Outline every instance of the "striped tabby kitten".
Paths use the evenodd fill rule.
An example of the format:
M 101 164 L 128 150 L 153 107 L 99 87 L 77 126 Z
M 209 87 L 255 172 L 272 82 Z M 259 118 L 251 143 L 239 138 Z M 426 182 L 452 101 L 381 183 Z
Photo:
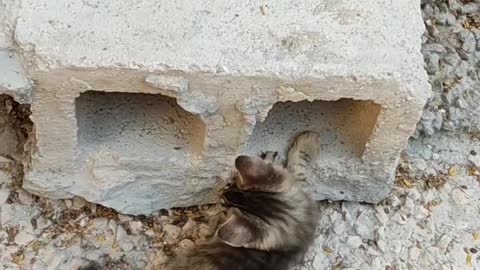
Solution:
M 311 160 L 315 159 L 319 151 L 318 133 L 310 132 L 304 132 L 295 137 L 288 148 L 286 168 L 276 153 L 270 152 L 263 154 L 261 158 L 253 156 L 240 156 L 235 159 L 235 166 L 238 173 L 233 177 L 233 181 L 222 190 L 221 198 L 227 209 L 227 213 L 225 221 L 218 229 L 216 236 L 209 243 L 195 247 L 185 255 L 178 257 L 170 263 L 167 269 L 174 270 L 286 270 L 302 261 L 308 247 L 314 239 L 318 214 L 315 202 L 302 189 L 306 170 Z

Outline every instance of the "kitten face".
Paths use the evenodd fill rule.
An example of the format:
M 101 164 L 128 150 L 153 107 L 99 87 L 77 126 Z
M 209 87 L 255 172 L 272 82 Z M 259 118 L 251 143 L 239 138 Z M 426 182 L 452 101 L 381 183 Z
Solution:
M 226 221 L 218 230 L 218 238 L 225 243 L 237 247 L 255 248 L 261 250 L 288 250 L 302 246 L 309 242 L 315 228 L 316 217 L 314 204 L 301 188 L 300 182 L 286 169 L 274 160 L 265 160 L 255 156 L 238 156 L 234 164 L 239 173 L 232 178 L 233 182 L 222 191 L 222 201 L 229 208 Z

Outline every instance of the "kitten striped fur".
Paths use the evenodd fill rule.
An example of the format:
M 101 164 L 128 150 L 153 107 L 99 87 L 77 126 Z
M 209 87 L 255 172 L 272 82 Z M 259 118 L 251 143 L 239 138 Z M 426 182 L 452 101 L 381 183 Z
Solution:
M 316 204 L 302 188 L 308 166 L 317 157 L 319 150 L 318 134 L 311 132 L 304 132 L 292 139 L 287 154 L 287 163 L 283 162 L 275 152 L 267 152 L 262 154 L 261 158 L 253 156 L 238 156 L 234 164 L 238 172 L 232 179 L 232 183 L 228 184 L 221 192 L 221 198 L 227 209 L 226 220 L 218 229 L 216 235 L 209 243 L 197 246 L 183 255 L 170 262 L 166 269 L 173 270 L 286 270 L 302 261 L 307 250 L 314 238 L 318 214 Z

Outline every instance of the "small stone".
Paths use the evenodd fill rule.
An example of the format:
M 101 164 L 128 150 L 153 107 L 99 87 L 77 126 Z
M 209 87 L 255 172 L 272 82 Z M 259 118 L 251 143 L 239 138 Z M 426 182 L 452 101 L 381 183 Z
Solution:
M 11 190 L 3 188 L 5 189 L 0 189 L 0 206 L 5 203 L 10 195 L 10 191 Z
M 451 197 L 454 202 L 458 205 L 462 205 L 466 204 L 466 200 L 465 193 L 460 189 L 454 189 L 451 193 Z
M 128 222 L 133 220 L 133 217 L 129 215 L 120 214 L 119 212 L 118 217 L 120 222 L 125 223 L 123 222 Z
M 10 174 L 7 173 L 1 170 L 0 171 L 0 186 L 5 183 L 9 183 L 11 179 L 11 178 Z
M 436 244 L 436 246 L 444 251 L 445 251 L 452 240 L 452 237 L 446 234 L 443 234 L 439 239 Z
M 76 196 L 72 199 L 73 205 L 73 209 L 79 210 L 83 208 L 87 203 L 84 198 L 83 198 Z
M 392 196 L 390 200 L 390 202 L 391 206 L 395 208 L 396 207 L 400 206 L 401 204 L 401 202 L 397 196 Z
M 118 227 L 117 225 L 116 238 L 116 242 L 121 249 L 126 252 L 130 251 L 134 249 L 134 245 L 132 241 L 130 240 L 128 235 L 124 227 L 120 225 Z
M 407 219 L 400 213 L 398 211 L 392 218 L 392 220 L 398 223 L 398 224 L 402 225 L 406 224 Z
M 157 267 L 160 265 L 162 265 L 168 262 L 169 258 L 166 255 L 162 250 L 158 250 L 157 252 L 152 255 L 151 254 L 149 266 L 150 264 L 151 268 L 156 267 Z M 149 269 L 150 269 L 150 267 L 146 267 Z
M 216 229 L 215 228 L 211 228 L 207 225 L 202 223 L 202 224 L 199 225 L 199 230 L 198 235 L 199 233 L 200 238 L 205 239 L 206 239 L 213 235 L 214 234 Z
M 466 3 L 463 7 L 463 12 L 466 14 L 471 14 L 480 13 L 480 5 L 477 3 L 469 2 L 471 3 Z
M 430 213 L 425 207 L 421 206 L 417 206 L 416 209 L 415 219 L 418 220 L 422 220 L 426 218 L 430 215 Z
M 456 23 L 456 17 L 450 13 L 446 15 L 445 20 L 445 24 L 449 26 L 454 26 Z
M 427 65 L 427 68 L 426 68 L 429 73 L 432 74 L 436 73 L 438 71 L 439 67 L 440 56 L 438 54 L 430 53 L 432 54 L 427 54 L 425 57 L 425 61 Z
M 347 230 L 345 222 L 337 222 L 337 225 L 336 223 L 334 227 L 333 225 L 333 230 L 335 234 L 339 235 L 343 235 L 346 231 Z
M 403 207 L 402 208 L 402 212 L 406 214 L 412 213 L 415 207 L 413 200 L 408 197 L 405 199 L 405 203 Z
M 428 44 L 425 44 L 423 48 L 424 51 L 432 52 L 440 54 L 445 53 L 446 53 L 446 50 L 444 46 L 440 44 L 436 43 L 432 43 Z
M 193 248 L 195 246 L 194 242 L 189 239 L 184 239 L 180 241 L 178 245 L 180 246 L 178 247 L 185 250 L 188 249 Z
M 367 250 L 367 254 L 374 256 L 379 256 L 381 255 L 375 248 L 371 247 L 370 246 Z M 362 268 L 360 269 L 364 269 L 366 268 Z
M 388 215 L 385 213 L 385 209 L 383 207 L 379 206 L 377 208 L 376 206 L 375 216 L 379 222 L 383 225 L 387 223 L 388 219 Z
M 21 246 L 24 246 L 28 244 L 34 240 L 35 240 L 35 236 L 22 230 L 15 236 L 15 243 Z
M 478 168 L 480 168 L 480 155 L 471 155 L 473 154 L 469 155 L 467 160 L 473 165 Z
M 179 236 L 181 232 L 181 228 L 178 227 L 170 224 L 166 224 L 163 229 L 166 233 L 166 242 L 170 244 L 173 244 Z
M 130 231 L 134 234 L 137 234 L 141 233 L 143 226 L 142 222 L 140 221 L 130 221 L 129 224 Z
M 357 248 L 363 243 L 361 237 L 359 236 L 349 236 L 346 241 L 346 243 L 349 247 L 353 248 Z
M 409 257 L 410 261 L 417 261 L 419 257 L 420 253 L 420 249 L 414 246 L 409 249 Z
M 62 202 L 64 202 L 66 208 L 68 209 L 72 208 L 73 204 L 72 200 L 68 199 L 66 199 Z
M 385 241 L 383 240 L 378 240 L 377 243 L 377 245 L 380 250 L 381 251 L 385 253 L 387 250 L 387 245 Z
M 18 197 L 19 202 L 24 205 L 29 205 L 33 204 L 33 196 L 29 193 L 22 189 L 17 191 Z
M 419 201 L 421 199 L 421 195 L 419 191 L 416 189 L 408 189 L 407 192 L 407 196 L 415 202 Z
M 109 221 L 107 218 L 103 218 L 97 218 L 93 219 L 92 228 L 93 229 L 99 230 L 103 230 L 107 229 L 107 228 Z
M 37 230 L 43 230 L 51 225 L 52 223 L 51 221 L 40 215 L 36 220 L 36 224 Z
M 382 240 L 386 239 L 385 238 L 385 227 L 382 227 L 378 228 L 375 232 L 375 234 L 377 241 Z
M 79 225 L 82 227 L 84 227 L 88 224 L 87 223 L 88 218 L 82 218 L 80 221 Z
M 420 171 L 424 171 L 427 167 L 427 165 L 424 159 L 415 159 L 412 161 L 412 165 L 415 166 L 413 167 Z
M 189 218 L 182 228 L 183 233 L 184 232 L 188 232 L 192 231 L 195 227 L 196 226 L 196 222 Z

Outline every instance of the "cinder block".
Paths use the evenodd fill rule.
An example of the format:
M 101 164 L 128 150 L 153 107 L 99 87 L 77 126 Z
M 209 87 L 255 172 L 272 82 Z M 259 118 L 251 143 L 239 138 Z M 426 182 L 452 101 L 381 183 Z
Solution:
M 313 129 L 321 133 L 322 151 L 309 178 L 317 199 L 349 200 L 377 202 L 387 194 L 393 183 L 398 158 L 421 115 L 422 109 L 429 96 L 429 88 L 420 50 L 423 27 L 419 0 L 311 1 L 159 1 L 123 2 L 24 0 L 16 12 L 15 43 L 21 52 L 30 77 L 35 81 L 32 104 L 32 118 L 36 128 L 35 150 L 24 180 L 25 188 L 37 194 L 60 198 L 77 195 L 130 214 L 150 213 L 160 208 L 200 204 L 216 200 L 216 188 L 232 166 L 232 160 L 239 153 L 258 153 L 263 150 L 284 150 L 290 135 L 305 129 Z

